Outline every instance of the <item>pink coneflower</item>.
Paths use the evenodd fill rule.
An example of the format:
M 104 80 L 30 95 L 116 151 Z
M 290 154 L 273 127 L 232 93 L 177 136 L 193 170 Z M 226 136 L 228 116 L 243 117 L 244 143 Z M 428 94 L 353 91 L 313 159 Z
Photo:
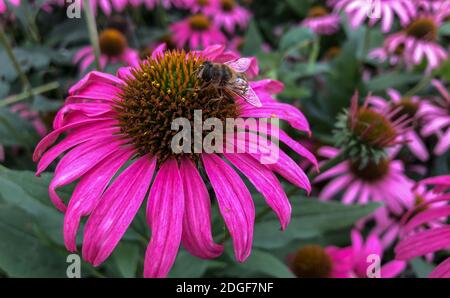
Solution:
M 382 113 L 394 109 L 400 109 L 396 116 L 396 118 L 400 117 L 404 115 L 413 120 L 414 125 L 418 125 L 424 113 L 422 110 L 422 100 L 417 96 L 404 97 L 397 91 L 393 89 L 388 89 L 387 92 L 390 98 L 390 102 L 378 96 L 369 96 L 369 103 L 376 109 Z M 416 157 L 422 161 L 428 160 L 429 156 L 425 145 L 418 134 L 415 129 L 409 129 L 399 136 L 399 141 L 405 144 Z M 400 150 L 402 146 L 400 145 L 393 148 L 396 151 Z
M 298 278 L 349 278 L 352 265 L 352 251 L 351 247 L 345 248 L 340 248 L 333 246 L 323 247 L 319 245 L 305 245 L 294 254 L 290 255 L 287 260 L 292 271 Z
M 390 214 L 387 209 L 383 208 L 378 209 L 373 216 L 376 218 L 376 226 L 372 229 L 372 233 L 376 234 L 379 236 L 382 243 L 385 248 L 389 247 L 398 239 L 401 229 L 401 218 L 406 214 L 413 211 L 416 214 L 429 208 L 439 207 L 447 203 L 444 202 L 436 202 L 425 209 L 424 205 L 429 202 L 433 202 L 437 198 L 437 194 L 431 191 L 429 191 L 422 185 L 420 185 L 413 190 L 414 198 L 414 205 L 409 209 L 404 211 L 404 212 L 401 216 Z M 443 219 L 437 219 L 427 223 L 432 227 L 440 227 L 443 223 Z M 428 259 L 432 259 L 432 254 L 428 255 Z M 418 228 L 417 231 L 423 230 L 422 228 Z
M 7 3 L 10 3 L 12 5 L 16 6 L 16 7 L 20 5 L 20 0 L 0 0 L 0 13 L 5 13 L 7 11 L 8 7 L 7 8 Z
M 412 66 L 419 65 L 425 60 L 428 62 L 427 67 L 427 72 L 440 66 L 441 62 L 448 59 L 448 55 L 447 50 L 442 47 L 437 41 L 438 35 L 438 29 L 443 22 L 443 15 L 436 13 L 435 14 L 423 12 L 413 19 L 405 25 L 405 29 L 388 37 L 385 42 L 384 48 L 388 54 L 398 54 L 400 49 L 404 60 L 407 65 Z
M 375 272 L 368 272 L 369 266 L 374 261 L 369 258 L 369 255 L 378 256 L 381 261 L 383 257 L 383 247 L 379 238 L 373 234 L 368 237 L 366 241 L 364 241 L 363 237 L 357 230 L 353 230 L 351 236 L 352 240 L 353 260 L 353 266 L 351 274 L 352 277 L 361 278 L 371 277 L 367 274 L 375 274 Z M 406 262 L 394 260 L 387 263 L 381 266 L 379 277 L 384 278 L 392 278 L 397 276 L 406 268 Z
M 218 89 L 201 87 L 205 84 L 198 75 L 198 69 L 206 61 L 225 62 L 228 55 L 222 46 L 211 46 L 202 52 L 188 53 L 181 51 L 156 52 L 137 68 L 122 68 L 116 76 L 98 72 L 91 72 L 70 89 L 65 105 L 58 113 L 54 122 L 54 130 L 39 143 L 35 151 L 34 160 L 39 162 L 37 170 L 38 176 L 60 155 L 69 150 L 59 162 L 49 189 L 50 198 L 58 209 L 65 212 L 64 235 L 67 250 L 76 251 L 76 235 L 81 216 L 90 215 L 85 226 L 82 251 L 84 259 L 97 266 L 110 255 L 132 221 L 143 201 L 148 190 L 147 217 L 152 234 L 146 253 L 144 273 L 146 277 L 165 277 L 175 260 L 180 244 L 193 255 L 203 258 L 215 258 L 223 252 L 223 246 L 213 241 L 211 233 L 211 215 L 209 194 L 198 168 L 203 168 L 216 195 L 218 205 L 231 236 L 237 260 L 243 262 L 251 252 L 255 211 L 250 192 L 232 165 L 250 180 L 279 217 L 283 230 L 289 222 L 291 209 L 288 199 L 274 171 L 303 189 L 310 190 L 310 184 L 304 172 L 287 154 L 280 150 L 278 159 L 274 164 L 261 165 L 258 153 L 224 153 L 222 157 L 214 153 L 175 154 L 172 148 L 172 138 L 177 132 L 171 129 L 173 120 L 182 117 L 192 122 L 194 110 L 202 110 L 203 119 L 217 118 L 223 121 L 228 118 L 280 118 L 300 130 L 309 132 L 309 125 L 299 110 L 287 104 L 280 103 L 266 95 L 273 90 L 271 80 L 251 82 L 262 103 L 260 108 L 226 96 L 219 99 Z M 279 139 L 301 155 L 314 159 L 302 145 L 280 131 Z M 56 192 L 58 188 L 79 180 L 67 207 Z M 64 132 L 67 136 L 60 143 L 48 149 Z M 127 168 L 114 179 L 115 175 L 126 164 Z M 155 173 L 153 185 L 149 187 Z M 253 145 L 250 140 L 245 146 Z
M 346 160 L 319 175 L 314 181 L 315 183 L 332 179 L 322 190 L 318 197 L 323 200 L 329 200 L 340 192 L 343 192 L 342 201 L 345 204 L 351 204 L 355 202 L 363 204 L 370 202 L 384 202 L 387 208 L 394 213 L 398 215 L 402 214 L 405 209 L 409 209 L 413 203 L 414 196 L 411 190 L 413 183 L 404 173 L 404 168 L 401 161 L 388 158 L 382 158 L 378 163 L 374 161 L 369 161 L 364 165 L 358 160 Z M 323 147 L 319 149 L 319 155 L 331 159 L 335 157 L 340 153 L 339 149 L 328 147 Z
M 122 63 L 127 66 L 136 66 L 140 63 L 139 54 L 136 50 L 129 48 L 126 38 L 119 30 L 109 28 L 100 33 L 99 38 L 99 44 L 101 53 L 100 58 L 100 68 L 103 69 L 109 64 Z M 80 63 L 80 71 L 83 72 L 94 62 L 95 58 L 94 52 L 92 46 L 87 46 L 80 49 L 75 55 L 73 59 L 74 63 Z
M 444 85 L 439 80 L 433 80 L 432 83 L 441 94 L 442 98 L 436 98 L 424 102 L 422 114 L 423 114 L 424 122 L 427 123 L 423 128 L 421 133 L 425 136 L 435 135 L 439 140 L 434 149 L 434 154 L 439 155 L 445 154 L 450 147 L 450 95 Z
M 214 23 L 206 16 L 202 14 L 198 14 L 190 16 L 186 19 L 171 25 L 170 28 L 173 33 L 173 37 L 178 47 L 182 48 L 187 45 L 191 49 L 197 49 L 201 47 L 204 48 L 214 44 L 222 44 L 226 43 L 226 37 Z
M 162 5 L 163 7 L 167 9 L 171 7 L 179 7 L 177 8 L 185 7 L 185 1 L 183 0 L 139 0 L 144 3 L 146 3 L 145 4 L 147 8 L 152 10 L 153 9 L 158 5 Z
M 331 35 L 335 33 L 339 30 L 340 23 L 340 19 L 339 15 L 334 13 L 330 13 L 325 7 L 319 6 L 314 6 L 309 10 L 308 15 L 301 23 L 301 25 L 310 29 L 317 34 L 322 35 Z
M 423 180 L 419 183 L 424 186 L 431 185 L 435 186 L 435 192 L 439 193 L 438 197 L 431 201 L 418 206 L 419 212 L 411 212 L 404 217 L 404 225 L 402 231 L 404 238 L 395 248 L 396 258 L 400 260 L 407 260 L 439 251 L 450 247 L 450 227 L 447 223 L 437 227 L 429 223 L 438 220 L 447 220 L 450 215 L 450 206 L 448 203 L 450 200 L 450 193 L 447 192 L 450 187 L 450 176 L 440 176 Z M 447 258 L 432 271 L 429 277 L 440 278 L 450 278 L 450 258 Z M 432 208 L 428 208 L 434 202 L 445 202 L 446 204 L 439 207 Z
M 223 27 L 229 34 L 233 34 L 237 26 L 240 29 L 245 29 L 247 26 L 250 19 L 250 12 L 246 9 L 242 7 L 234 0 L 211 0 L 211 6 L 206 7 L 204 11 L 206 15 L 212 17 L 214 23 L 219 27 Z
M 381 261 L 383 257 L 383 248 L 378 237 L 372 234 L 365 241 L 361 235 L 357 230 L 353 230 L 351 236 L 352 242 L 350 246 L 342 248 L 332 246 L 328 246 L 324 248 L 319 245 L 307 245 L 301 248 L 294 254 L 288 257 L 288 262 L 291 269 L 297 277 L 334 278 L 359 278 L 376 277 L 376 272 L 372 272 L 369 267 L 374 261 L 368 258 L 371 255 L 377 255 Z M 395 277 L 401 273 L 407 265 L 402 261 L 392 261 L 385 264 L 380 268 L 379 277 L 386 278 L 390 278 Z M 374 277 L 369 275 L 374 273 Z
M 360 27 L 367 18 L 370 26 L 372 26 L 381 20 L 381 28 L 383 32 L 389 32 L 394 24 L 394 15 L 399 18 L 402 25 L 406 25 L 416 13 L 416 8 L 412 0 L 375 0 L 371 1 L 365 0 L 329 0 L 329 3 L 334 6 L 336 10 L 340 11 L 340 10 L 344 11 L 349 19 L 350 25 L 354 28 Z

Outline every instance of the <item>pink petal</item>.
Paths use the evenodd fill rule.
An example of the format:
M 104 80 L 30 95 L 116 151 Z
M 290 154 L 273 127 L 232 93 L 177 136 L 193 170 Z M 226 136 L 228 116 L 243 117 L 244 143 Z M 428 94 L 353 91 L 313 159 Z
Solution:
M 403 260 L 407 260 L 415 257 L 420 256 L 443 249 L 447 248 L 450 244 L 450 226 L 436 228 L 415 234 L 403 240 L 395 247 L 396 259 Z
M 106 138 L 98 142 L 94 140 L 83 144 L 73 149 L 62 158 L 55 169 L 55 174 L 49 186 L 49 195 L 51 200 L 60 211 L 65 212 L 66 207 L 56 192 L 57 188 L 67 185 L 79 178 L 101 161 L 110 155 L 115 153 L 119 147 L 120 143 L 111 138 Z
M 144 277 L 165 277 L 170 270 L 175 260 L 181 242 L 182 234 L 184 207 L 184 199 L 183 184 L 176 160 L 172 159 L 164 162 L 159 170 L 149 195 L 147 207 L 147 220 L 152 231 L 151 239 L 146 251 L 144 267 Z
M 144 199 L 150 184 L 156 164 L 156 158 L 150 160 L 146 155 L 137 160 L 117 177 L 113 183 L 105 192 L 86 223 L 84 235 L 84 241 L 82 249 L 83 258 L 95 266 L 99 265 L 110 255 L 132 221 L 136 214 Z
M 252 157 L 246 154 L 232 154 L 224 153 L 224 156 L 238 169 L 250 180 L 255 187 L 264 197 L 267 203 L 277 215 L 280 221 L 282 230 L 286 229 L 286 228 L 289 223 L 291 215 L 291 206 L 287 197 L 280 183 L 275 175 L 266 167 L 260 164 Z
M 117 151 L 114 155 L 112 159 L 106 159 L 101 162 L 82 177 L 76 187 L 69 202 L 67 210 L 64 219 L 64 239 L 66 247 L 69 251 L 74 252 L 77 250 L 76 245 L 76 236 L 81 217 L 89 215 L 100 200 L 102 194 L 113 177 L 116 173 L 132 155 L 134 153 L 130 151 Z
M 185 200 L 185 211 L 183 219 L 182 245 L 193 255 L 206 259 L 215 258 L 222 254 L 223 250 L 223 246 L 215 243 L 212 236 L 211 225 L 211 206 L 209 194 L 203 180 L 193 162 L 188 159 L 183 159 L 181 163 L 180 170 L 183 183 L 183 187 Z
M 245 261 L 250 254 L 252 245 L 253 235 L 253 229 L 255 213 L 253 202 L 250 194 L 244 183 L 236 172 L 232 168 L 216 155 L 212 154 L 202 154 L 202 158 L 205 169 L 216 195 L 221 213 L 227 226 L 233 241 L 236 258 L 240 262 Z

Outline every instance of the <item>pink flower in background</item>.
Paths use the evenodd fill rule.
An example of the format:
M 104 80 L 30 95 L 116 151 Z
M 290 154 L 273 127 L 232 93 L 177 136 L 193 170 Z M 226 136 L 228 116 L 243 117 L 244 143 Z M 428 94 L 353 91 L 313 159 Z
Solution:
M 406 25 L 416 14 L 416 7 L 412 0 L 329 0 L 329 4 L 334 6 L 337 11 L 344 11 L 349 19 L 350 24 L 353 28 L 357 28 L 363 24 L 367 19 L 370 26 L 372 26 L 379 21 L 381 22 L 381 28 L 383 32 L 389 32 L 394 24 L 395 16 L 399 18 L 401 24 Z
M 171 141 L 176 132 L 171 129 L 172 120 L 179 117 L 191 119 L 194 109 L 202 109 L 205 119 L 215 117 L 222 119 L 239 117 L 265 118 L 278 117 L 300 131 L 310 132 L 308 122 L 300 111 L 292 106 L 278 102 L 271 96 L 278 89 L 279 82 L 268 80 L 249 82 L 263 104 L 260 108 L 230 98 L 213 101 L 218 96 L 209 89 L 201 89 L 203 83 L 196 72 L 204 60 L 224 62 L 236 56 L 224 51 L 224 46 L 211 46 L 201 52 L 187 53 L 180 51 L 162 52 L 163 45 L 150 58 L 136 68 L 121 68 L 116 76 L 92 71 L 70 90 L 64 106 L 55 117 L 53 131 L 37 145 L 33 160 L 38 161 L 37 176 L 41 173 L 61 154 L 66 153 L 58 163 L 49 190 L 50 198 L 57 208 L 65 213 L 64 237 L 67 250 L 76 251 L 76 236 L 81 217 L 90 215 L 85 225 L 82 251 L 84 259 L 97 267 L 111 254 L 137 213 L 149 189 L 146 218 L 153 233 L 145 255 L 144 277 L 165 277 L 175 260 L 180 244 L 193 255 L 203 258 L 214 258 L 222 253 L 223 247 L 212 239 L 210 200 L 208 190 L 196 164 L 203 168 L 216 195 L 219 208 L 232 239 L 236 257 L 239 262 L 245 261 L 251 252 L 255 211 L 251 195 L 235 168 L 250 180 L 279 218 L 283 230 L 290 221 L 291 207 L 282 186 L 274 172 L 301 188 L 310 191 L 309 180 L 303 171 L 287 154 L 280 150 L 278 159 L 274 164 L 265 165 L 260 163 L 261 153 L 225 153 L 221 156 L 207 153 L 175 155 L 171 146 Z M 314 156 L 299 143 L 280 130 L 279 139 L 299 154 L 316 163 Z M 78 181 L 67 207 L 58 195 L 56 189 Z M 64 132 L 66 136 L 57 145 L 51 146 Z M 254 146 L 251 140 L 246 141 L 244 146 Z
M 180 8 L 181 7 L 185 7 L 185 1 L 183 0 L 140 0 L 143 4 L 144 2 L 147 8 L 152 10 L 153 9 L 158 5 L 162 5 L 163 7 L 167 9 L 171 7 L 176 7 Z
M 172 24 L 170 28 L 173 34 L 173 38 L 179 48 L 187 46 L 192 49 L 204 48 L 214 44 L 226 44 L 226 37 L 214 23 L 206 16 L 202 14 L 195 14 L 181 21 Z
M 223 27 L 229 34 L 233 34 L 236 28 L 245 29 L 247 26 L 251 16 L 249 11 L 241 6 L 234 0 L 211 0 L 211 5 L 205 8 L 204 13 L 212 18 L 213 22 L 219 27 Z
M 20 0 L 0 0 L 0 13 L 5 13 L 7 10 L 8 9 L 7 4 L 8 3 L 15 6 L 19 6 L 20 4 Z
M 352 277 L 361 278 L 372 277 L 367 274 L 375 274 L 370 269 L 368 273 L 369 265 L 373 264 L 374 260 L 370 258 L 370 256 L 377 257 L 381 260 L 383 259 L 383 247 L 379 238 L 372 234 L 364 241 L 363 237 L 357 230 L 353 230 L 351 236 L 352 240 L 353 260 Z M 392 278 L 397 276 L 406 268 L 406 262 L 402 261 L 393 260 L 381 266 L 379 278 Z
M 408 212 L 414 211 L 416 214 L 429 208 L 435 208 L 446 204 L 446 202 L 437 202 L 423 209 L 425 203 L 432 202 L 437 198 L 437 194 L 426 189 L 423 185 L 420 185 L 413 190 L 414 196 L 414 205 L 409 209 L 405 209 L 404 213 L 401 216 L 390 214 L 386 208 L 381 208 L 376 211 L 374 215 L 376 222 L 376 226 L 370 232 L 378 235 L 384 247 L 387 248 L 391 246 L 399 237 L 401 229 L 401 218 Z M 428 222 L 429 227 L 441 227 L 445 222 L 441 219 L 436 219 Z M 426 257 L 430 261 L 433 257 L 432 253 Z M 419 227 L 417 231 L 423 230 L 423 227 Z
M 341 201 L 345 204 L 350 204 L 357 202 L 361 204 L 365 204 L 369 202 L 383 202 L 389 210 L 398 215 L 402 214 L 405 208 L 407 209 L 411 208 L 414 202 L 414 196 L 411 190 L 414 182 L 408 178 L 404 172 L 404 167 L 401 161 L 388 158 L 383 158 L 377 163 L 370 161 L 364 166 L 358 161 L 347 160 L 320 174 L 313 182 L 316 183 L 328 180 L 332 180 L 320 191 L 319 198 L 322 200 L 331 200 L 338 192 L 343 192 Z M 331 159 L 335 157 L 339 154 L 340 150 L 332 147 L 321 147 L 318 152 L 318 155 Z
M 293 273 L 300 278 L 347 278 L 351 277 L 350 273 L 352 268 L 353 253 L 351 247 L 343 248 L 332 246 L 328 246 L 324 248 L 319 245 L 305 245 L 295 253 L 287 257 L 287 262 Z
M 20 117 L 29 121 L 32 125 L 38 134 L 39 136 L 43 137 L 47 133 L 47 129 L 45 125 L 40 117 L 38 112 L 34 111 L 31 110 L 27 104 L 22 103 L 18 103 L 10 107 L 10 111 L 14 113 L 17 113 Z M 0 145 L 0 162 L 4 161 L 5 159 L 5 149 L 1 143 Z
M 140 61 L 139 53 L 135 50 L 128 47 L 127 41 L 124 35 L 119 31 L 115 29 L 107 29 L 100 33 L 99 40 L 100 49 L 101 53 L 100 58 L 100 68 L 103 69 L 109 64 L 121 63 L 127 66 L 137 66 Z M 92 46 L 87 46 L 80 49 L 75 55 L 73 61 L 80 64 L 80 70 L 81 72 L 85 71 L 88 67 L 94 63 L 95 57 Z
M 391 55 L 401 54 L 406 64 L 410 67 L 421 64 L 424 60 L 427 61 L 427 72 L 428 72 L 440 66 L 442 62 L 448 59 L 448 51 L 438 43 L 438 28 L 442 25 L 445 15 L 438 13 L 433 14 L 423 12 L 406 24 L 404 30 L 389 36 L 385 41 L 383 48 Z
M 435 187 L 435 191 L 439 195 L 433 200 L 425 203 L 418 206 L 417 209 L 423 209 L 419 212 L 411 212 L 404 217 L 404 223 L 402 230 L 403 240 L 395 247 L 396 259 L 401 260 L 408 260 L 420 256 L 426 255 L 441 250 L 450 248 L 450 227 L 447 223 L 436 227 L 432 223 L 437 220 L 447 220 L 450 215 L 450 206 L 448 203 L 450 200 L 450 194 L 448 191 L 450 188 L 450 176 L 439 176 L 422 180 L 419 184 L 426 186 L 431 185 Z M 429 277 L 436 278 L 450 278 L 450 258 L 447 258 L 432 271 Z M 445 202 L 445 204 L 439 207 L 427 208 L 435 202 Z
M 340 19 L 339 15 L 334 13 L 330 13 L 325 7 L 319 6 L 314 6 L 309 10 L 308 15 L 301 23 L 300 25 L 309 28 L 317 34 L 322 35 L 331 35 L 335 33 L 339 30 L 340 24 Z
M 434 149 L 434 154 L 439 155 L 445 154 L 450 149 L 450 95 L 446 87 L 438 80 L 433 80 L 432 83 L 441 94 L 441 98 L 436 98 L 424 102 L 422 112 L 424 120 L 426 124 L 422 129 L 421 133 L 425 136 L 435 135 L 439 140 Z
M 94 15 L 98 15 L 98 8 L 100 8 L 102 12 L 106 15 L 111 15 L 114 11 L 118 12 L 122 12 L 129 5 L 135 7 L 139 6 L 144 0 L 89 0 L 89 3 L 94 14 Z M 49 9 L 49 5 L 55 3 L 61 6 L 65 6 L 69 3 L 65 0 L 51 0 L 47 2 L 45 7 L 47 11 Z M 81 1 L 82 4 L 82 0 Z
M 380 261 L 383 259 L 383 248 L 378 237 L 372 234 L 364 241 L 363 236 L 356 230 L 352 230 L 351 237 L 352 242 L 350 246 L 342 248 L 332 246 L 328 246 L 324 248 L 318 245 L 306 245 L 301 248 L 294 254 L 288 256 L 288 262 L 291 269 L 297 277 L 332 278 L 366 278 L 371 277 L 392 278 L 397 276 L 406 268 L 406 262 L 394 260 L 382 265 L 380 269 L 379 276 L 376 276 L 377 273 L 372 271 L 370 267 L 374 260 L 369 257 L 378 257 Z
M 390 110 L 397 110 L 396 118 L 405 115 L 414 120 L 415 124 L 419 124 L 424 112 L 422 109 L 423 105 L 421 100 L 418 96 L 404 97 L 396 90 L 392 89 L 387 89 L 387 93 L 391 101 L 387 101 L 383 98 L 376 96 L 369 96 L 369 103 L 381 113 L 387 112 Z M 399 140 L 402 145 L 398 145 L 392 148 L 394 156 L 404 145 L 408 147 L 411 152 L 419 159 L 422 161 L 428 160 L 429 156 L 425 145 L 415 129 L 410 129 L 403 132 L 403 134 L 399 135 Z
M 205 13 L 205 10 L 212 6 L 213 0 L 184 0 L 185 4 L 183 5 L 187 8 L 189 8 L 192 13 Z

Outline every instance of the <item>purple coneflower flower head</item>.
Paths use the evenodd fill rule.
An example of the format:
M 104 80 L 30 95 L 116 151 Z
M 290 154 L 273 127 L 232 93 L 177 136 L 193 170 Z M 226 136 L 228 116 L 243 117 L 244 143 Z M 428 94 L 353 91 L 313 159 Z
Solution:
M 192 49 L 204 48 L 214 44 L 226 44 L 226 37 L 210 18 L 202 14 L 196 14 L 189 17 L 170 26 L 173 36 L 178 48 L 183 48 L 187 46 Z
M 351 236 L 352 240 L 353 260 L 352 277 L 361 278 L 374 277 L 389 278 L 393 278 L 399 275 L 406 267 L 406 262 L 394 260 L 386 263 L 381 266 L 378 276 L 374 275 L 376 272 L 369 271 L 370 259 L 370 255 L 379 257 L 381 261 L 384 253 L 382 244 L 379 238 L 373 234 L 369 235 L 365 242 L 361 234 L 357 230 L 353 230 Z
M 422 129 L 422 135 L 427 136 L 435 135 L 438 139 L 434 149 L 434 154 L 439 155 L 445 154 L 450 149 L 450 95 L 446 87 L 438 80 L 433 80 L 432 83 L 442 96 L 425 101 L 423 104 L 424 107 L 422 112 L 425 123 L 428 123 Z
M 81 217 L 89 216 L 85 226 L 82 250 L 83 258 L 96 266 L 102 263 L 113 251 L 138 211 L 149 191 L 146 216 L 152 235 L 146 252 L 144 277 L 165 277 L 175 260 L 180 244 L 193 255 L 203 258 L 215 258 L 223 252 L 223 246 L 213 241 L 211 229 L 211 202 L 205 182 L 199 172 L 199 166 L 203 169 L 216 195 L 217 203 L 232 240 L 237 261 L 244 262 L 251 252 L 255 211 L 251 195 L 237 171 L 242 173 L 264 197 L 267 203 L 279 217 L 283 229 L 289 224 L 291 209 L 287 196 L 274 172 L 309 192 L 310 183 L 303 170 L 287 154 L 280 150 L 278 159 L 269 165 L 260 163 L 261 153 L 208 153 L 174 153 L 171 140 L 177 132 L 172 129 L 173 120 L 183 117 L 193 123 L 194 110 L 202 110 L 203 119 L 216 118 L 222 120 L 239 118 L 279 118 L 286 121 L 294 128 L 310 133 L 308 122 L 299 110 L 290 105 L 277 102 L 272 96 L 282 89 L 282 84 L 272 80 L 248 81 L 263 105 L 258 107 L 227 96 L 217 100 L 220 96 L 218 89 L 201 87 L 205 85 L 197 73 L 205 61 L 222 63 L 239 58 L 225 51 L 223 46 L 211 46 L 200 52 L 164 51 L 161 45 L 146 62 L 137 67 L 120 69 L 117 76 L 92 71 L 71 88 L 65 104 L 55 117 L 53 131 L 40 141 L 34 153 L 34 160 L 38 162 L 37 175 L 43 172 L 59 155 L 64 154 L 56 167 L 55 174 L 49 188 L 50 198 L 57 208 L 65 213 L 64 237 L 67 250 L 76 251 L 76 236 Z M 314 156 L 299 143 L 280 130 L 278 138 L 300 155 L 316 163 Z M 79 180 L 67 206 L 59 197 L 55 189 Z M 244 146 L 255 146 L 251 138 L 245 141 Z M 51 146 L 63 134 L 67 135 L 58 144 Z M 247 72 L 250 79 L 255 73 Z M 255 72 L 258 68 L 252 67 L 250 71 Z
M 337 11 L 344 11 L 349 19 L 350 24 L 353 28 L 357 28 L 363 24 L 367 19 L 369 25 L 373 26 L 375 24 L 379 21 L 381 22 L 381 28 L 383 32 L 389 32 L 392 28 L 396 15 L 403 25 L 407 24 L 416 13 L 416 8 L 412 0 L 330 0 L 329 3 L 334 6 Z
M 330 180 L 320 192 L 319 197 L 322 200 L 330 200 L 337 194 L 343 192 L 342 199 L 342 203 L 347 204 L 357 203 L 364 204 L 371 202 L 383 202 L 388 209 L 395 214 L 399 215 L 403 214 L 404 210 L 412 207 L 414 201 L 414 197 L 412 191 L 413 182 L 404 174 L 404 167 L 402 162 L 388 157 L 383 157 L 377 162 L 370 160 L 362 163 L 360 159 L 355 160 L 349 159 L 340 163 L 316 177 L 314 183 Z M 340 150 L 332 147 L 323 147 L 319 149 L 319 155 L 327 158 L 332 159 L 339 155 Z
M 110 28 L 103 31 L 99 34 L 99 44 L 101 53 L 99 62 L 100 64 L 100 68 L 103 69 L 109 64 L 121 63 L 126 66 L 137 66 L 140 60 L 139 53 L 135 50 L 128 47 L 128 43 L 126 37 L 118 30 Z M 94 51 L 92 46 L 87 46 L 80 49 L 75 55 L 73 61 L 80 64 L 80 71 L 83 72 L 91 65 L 92 65 L 95 59 Z
M 305 245 L 299 249 L 296 253 L 289 255 L 287 261 L 292 272 L 299 278 L 349 278 L 352 265 L 352 250 L 350 247 L 346 248 L 342 248 L 331 246 L 323 247 L 319 245 Z
M 351 108 L 339 115 L 335 130 L 336 142 L 336 147 L 342 147 L 349 155 L 351 159 L 360 161 L 364 165 L 367 161 L 371 160 L 376 162 L 386 155 L 385 149 L 405 142 L 399 138 L 410 128 L 412 120 L 407 114 L 399 114 L 403 107 L 394 107 L 380 111 L 370 105 L 370 96 L 366 97 L 363 105 L 359 107 L 358 102 L 359 96 L 356 92 L 351 101 Z
M 447 50 L 442 47 L 438 42 L 438 29 L 442 24 L 444 19 L 442 14 L 436 13 L 430 13 L 422 12 L 420 14 L 405 25 L 403 30 L 397 33 L 390 35 L 385 41 L 384 48 L 388 54 L 392 54 L 401 55 L 407 66 L 412 67 L 420 64 L 425 60 L 427 63 L 427 72 L 439 67 L 442 62 L 448 59 L 448 55 Z
M 450 175 L 428 178 L 418 183 L 425 186 L 430 185 L 435 186 L 435 192 L 439 193 L 436 198 L 428 202 L 421 204 L 414 210 L 405 215 L 403 220 L 402 233 L 404 236 L 401 242 L 395 247 L 396 258 L 400 260 L 407 260 L 446 249 L 450 246 L 450 226 L 446 223 L 450 215 L 450 206 L 448 203 L 450 200 L 450 194 L 448 191 L 450 188 Z M 448 258 L 441 263 L 431 272 L 429 277 L 440 278 L 450 278 L 450 258 Z M 430 208 L 428 207 L 437 202 L 446 203 L 438 207 Z M 444 220 L 444 224 L 436 226 L 432 223 L 438 220 Z
M 3 13 L 4 13 L 8 10 L 7 3 L 8 3 L 14 6 L 19 6 L 20 4 L 20 0 L 0 0 L 0 14 Z
M 340 22 L 340 18 L 338 14 L 334 13 L 330 13 L 327 8 L 320 6 L 315 6 L 310 9 L 306 18 L 302 21 L 300 25 L 309 28 L 317 34 L 322 35 L 331 35 L 335 33 L 339 30 Z
M 247 26 L 251 16 L 249 11 L 243 7 L 242 7 L 234 0 L 210 0 L 212 5 L 205 7 L 204 13 L 212 18 L 214 23 L 220 28 L 223 27 L 228 33 L 233 34 L 236 28 L 245 29 Z
M 412 96 L 404 97 L 396 90 L 388 88 L 387 93 L 390 97 L 390 101 L 387 101 L 383 98 L 376 96 L 369 96 L 369 103 L 377 110 L 382 113 L 387 111 L 400 109 L 393 119 L 406 115 L 408 119 L 412 119 L 413 128 L 406 130 L 401 134 L 399 134 L 398 139 L 401 143 L 405 144 L 416 157 L 422 161 L 428 160 L 429 156 L 427 149 L 421 138 L 417 132 L 420 121 L 424 113 L 422 110 L 423 105 L 419 96 Z M 398 152 L 402 148 L 401 144 L 392 148 L 393 152 Z

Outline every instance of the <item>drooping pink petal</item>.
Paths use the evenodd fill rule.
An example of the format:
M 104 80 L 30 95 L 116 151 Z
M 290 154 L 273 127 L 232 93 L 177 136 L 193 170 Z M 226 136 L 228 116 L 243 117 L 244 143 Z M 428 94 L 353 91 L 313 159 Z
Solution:
M 287 197 L 280 183 L 275 175 L 266 167 L 257 162 L 254 158 L 246 154 L 234 154 L 224 153 L 224 156 L 238 169 L 250 180 L 255 187 L 264 197 L 267 203 L 277 215 L 280 221 L 282 230 L 285 230 L 290 221 L 291 213 L 291 206 Z
M 255 214 L 254 205 L 250 194 L 244 183 L 236 172 L 220 158 L 214 154 L 202 154 L 202 159 L 205 169 L 216 195 L 221 213 L 230 233 L 233 242 L 236 258 L 240 262 L 245 261 L 250 254 L 252 245 L 254 220 Z
M 89 215 L 100 200 L 102 194 L 113 177 L 116 173 L 132 156 L 133 152 L 128 150 L 121 151 L 118 151 L 110 158 L 104 160 L 84 175 L 75 188 L 67 208 L 64 219 L 64 239 L 66 247 L 69 251 L 74 252 L 77 250 L 76 245 L 76 236 L 81 217 Z
M 440 264 L 430 273 L 429 277 L 432 278 L 450 278 L 450 257 L 449 257 Z
M 106 138 L 99 141 L 95 141 L 87 142 L 73 149 L 62 158 L 56 167 L 54 176 L 49 186 L 49 195 L 51 200 L 60 211 L 64 212 L 67 208 L 56 192 L 57 188 L 67 185 L 79 178 L 101 161 L 119 149 L 120 144 L 121 143 L 112 138 Z
M 110 255 L 132 221 L 145 197 L 153 175 L 157 159 L 144 156 L 137 160 L 117 177 L 111 186 L 107 189 L 94 209 L 85 226 L 84 239 L 82 251 L 83 258 L 95 266 L 99 265 Z
M 415 257 L 420 256 L 443 249 L 447 248 L 450 244 L 450 226 L 445 226 L 443 227 L 439 227 L 412 235 L 407 238 L 403 240 L 395 247 L 396 259 L 401 260 L 407 260 Z
M 188 159 L 182 159 L 180 167 L 181 177 L 183 182 L 183 186 L 185 202 L 185 210 L 183 218 L 183 223 L 182 244 L 190 253 L 198 257 L 208 259 L 218 257 L 223 251 L 223 246 L 215 243 L 212 237 L 211 224 L 211 205 L 208 191 L 194 163 Z
M 164 162 L 159 170 L 151 189 L 148 200 L 147 209 L 147 220 L 152 232 L 151 239 L 146 251 L 144 266 L 144 277 L 165 277 L 168 273 L 174 262 L 179 248 L 182 236 L 184 208 L 184 197 L 183 184 L 177 162 L 174 158 Z

